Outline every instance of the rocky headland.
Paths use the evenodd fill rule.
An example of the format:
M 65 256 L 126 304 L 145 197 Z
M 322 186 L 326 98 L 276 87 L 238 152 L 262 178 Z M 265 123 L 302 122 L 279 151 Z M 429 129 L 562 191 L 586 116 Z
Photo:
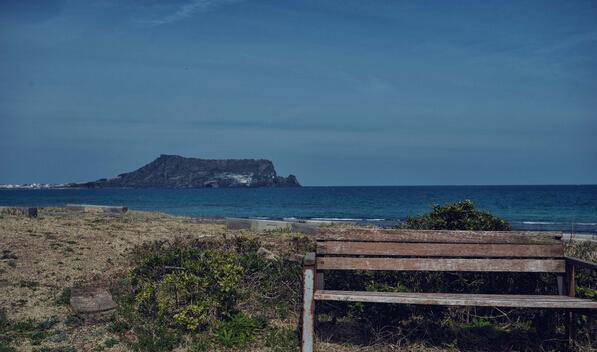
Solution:
M 208 188 L 231 187 L 301 187 L 297 179 L 293 174 L 286 177 L 278 176 L 271 161 L 262 159 L 235 159 L 213 160 L 183 157 L 176 155 L 162 155 L 148 164 L 132 172 L 121 174 L 114 178 L 105 179 L 79 184 L 72 185 L 73 187 L 96 188 L 120 187 L 141 188 L 155 187 L 160 188 Z

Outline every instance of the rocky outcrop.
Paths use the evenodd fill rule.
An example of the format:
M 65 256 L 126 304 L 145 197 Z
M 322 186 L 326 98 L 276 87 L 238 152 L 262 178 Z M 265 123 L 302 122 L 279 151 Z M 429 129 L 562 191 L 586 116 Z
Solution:
M 111 187 L 121 187 L 144 188 L 152 187 L 169 188 L 235 187 L 300 187 L 297 178 L 293 175 L 282 177 L 277 175 L 272 162 L 268 160 L 242 159 L 211 160 L 192 158 L 187 158 L 175 155 L 161 155 L 159 158 L 133 172 L 121 174 L 114 178 L 95 181 L 76 185 L 78 187 L 96 188 Z

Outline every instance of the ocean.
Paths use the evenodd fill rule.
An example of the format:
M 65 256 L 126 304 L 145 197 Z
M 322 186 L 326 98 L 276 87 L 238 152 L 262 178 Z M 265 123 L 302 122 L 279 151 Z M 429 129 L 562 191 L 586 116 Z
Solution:
M 408 217 L 430 211 L 431 204 L 459 201 L 465 199 L 472 199 L 478 208 L 488 211 L 509 221 L 516 230 L 554 230 L 576 233 L 597 233 L 597 185 L 561 186 L 405 186 L 265 188 L 173 189 L 50 189 L 28 190 L 0 190 L 0 205 L 49 207 L 75 203 L 114 205 L 123 205 L 135 210 L 159 211 L 179 215 L 203 217 L 230 217 L 276 219 L 328 219 L 375 223 L 385 226 L 396 224 Z

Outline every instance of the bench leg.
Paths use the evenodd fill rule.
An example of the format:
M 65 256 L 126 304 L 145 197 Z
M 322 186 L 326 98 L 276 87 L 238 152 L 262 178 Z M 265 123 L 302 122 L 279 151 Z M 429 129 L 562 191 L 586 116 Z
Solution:
M 565 280 L 564 275 L 559 275 L 556 277 L 557 279 L 558 295 L 567 295 L 565 284 Z
M 568 325 L 568 350 L 570 351 L 574 351 L 575 340 L 576 336 L 576 320 L 575 322 L 576 317 L 574 311 L 569 311 L 568 313 L 567 311 Z
M 575 265 L 570 264 L 566 264 L 566 279 L 567 287 L 566 292 L 568 296 L 573 297 L 577 296 L 576 295 Z M 576 336 L 576 321 L 575 312 L 572 310 L 567 313 L 568 323 L 568 346 L 569 350 L 573 350 L 575 342 Z
M 303 302 L 302 327 L 302 343 L 301 352 L 313 352 L 314 350 L 315 337 L 314 330 L 314 308 L 315 303 L 314 298 L 314 294 L 316 275 L 315 267 L 310 266 L 305 266 L 303 275 L 304 279 L 303 285 L 304 289 Z

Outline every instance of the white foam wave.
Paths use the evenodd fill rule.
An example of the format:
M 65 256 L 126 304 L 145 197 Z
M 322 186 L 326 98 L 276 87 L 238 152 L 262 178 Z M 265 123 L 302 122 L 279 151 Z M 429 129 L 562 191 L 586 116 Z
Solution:
M 544 225 L 559 224 L 556 222 L 551 222 L 531 221 L 522 221 L 523 224 L 529 224 L 533 225 L 537 224 L 538 225 Z
M 313 218 L 310 220 L 327 221 L 360 221 L 364 219 L 352 218 L 329 218 L 323 217 L 321 218 Z

